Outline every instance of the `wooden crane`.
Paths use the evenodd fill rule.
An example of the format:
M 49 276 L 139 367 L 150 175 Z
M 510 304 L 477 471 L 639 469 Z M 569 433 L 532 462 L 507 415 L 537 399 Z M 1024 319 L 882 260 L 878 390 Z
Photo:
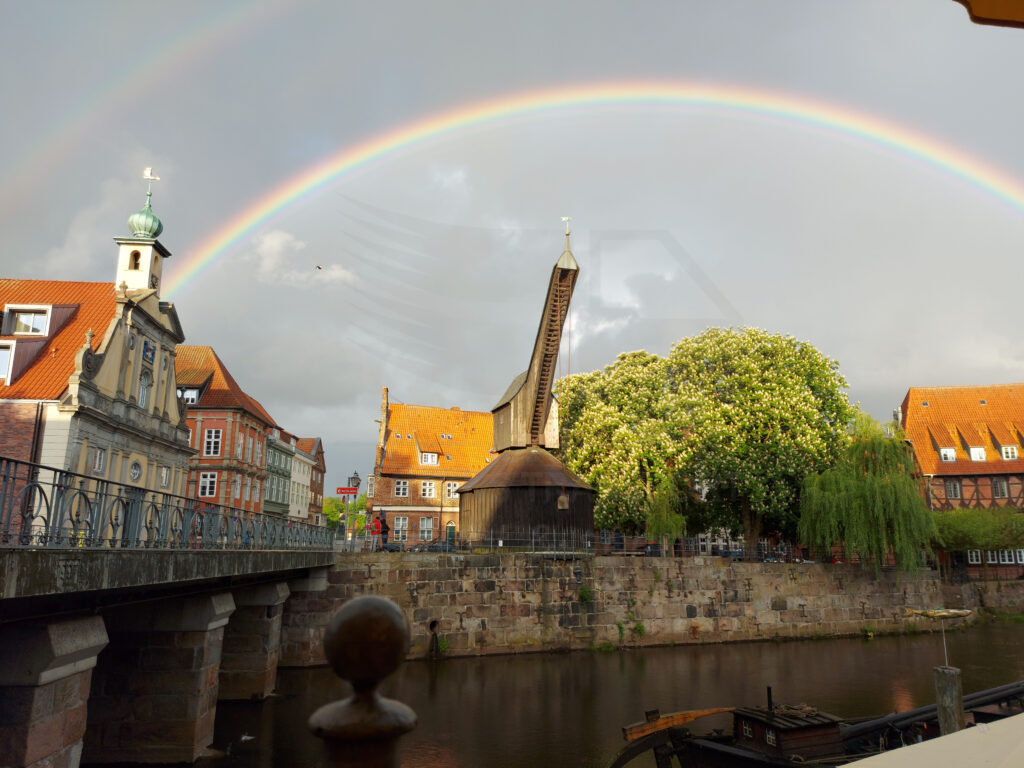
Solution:
M 494 421 L 494 450 L 500 452 L 513 448 L 537 447 L 558 448 L 557 404 L 553 409 L 552 390 L 562 334 L 579 268 L 570 248 L 570 230 L 566 218 L 565 249 L 553 268 L 529 367 L 526 371 L 515 378 L 500 401 L 492 410 Z

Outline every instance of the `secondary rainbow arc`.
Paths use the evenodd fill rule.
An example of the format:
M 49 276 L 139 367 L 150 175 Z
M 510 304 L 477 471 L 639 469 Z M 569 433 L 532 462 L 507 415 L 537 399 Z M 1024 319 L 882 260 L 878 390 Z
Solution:
M 1024 211 L 1024 184 L 965 152 L 917 130 L 848 107 L 779 92 L 726 85 L 649 82 L 616 82 L 587 84 L 508 95 L 463 106 L 408 123 L 354 145 L 347 146 L 302 171 L 252 201 L 186 253 L 184 264 L 171 275 L 164 292 L 169 298 L 251 232 L 338 177 L 407 148 L 456 131 L 550 110 L 565 110 L 612 106 L 631 107 L 661 105 L 679 107 L 717 108 L 755 116 L 761 115 L 858 138 L 923 162 L 982 189 L 1019 210 Z

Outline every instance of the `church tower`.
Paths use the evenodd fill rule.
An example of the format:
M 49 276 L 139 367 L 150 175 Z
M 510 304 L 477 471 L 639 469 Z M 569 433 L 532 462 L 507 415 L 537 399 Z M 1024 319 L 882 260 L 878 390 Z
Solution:
M 163 224 L 151 209 L 152 181 L 160 179 L 152 174 L 152 168 L 145 168 L 143 177 L 148 183 L 145 207 L 130 216 L 128 222 L 132 237 L 113 238 L 119 247 L 115 286 L 119 289 L 124 285 L 128 291 L 145 290 L 154 289 L 159 297 L 163 260 L 170 257 L 171 253 L 156 239 L 163 229 Z

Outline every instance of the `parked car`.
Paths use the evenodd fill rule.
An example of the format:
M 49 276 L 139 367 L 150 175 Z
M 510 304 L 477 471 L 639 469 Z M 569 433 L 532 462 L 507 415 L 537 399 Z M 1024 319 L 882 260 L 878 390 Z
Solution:
M 457 547 L 455 545 L 443 540 L 439 540 L 429 544 L 428 551 L 433 552 L 438 552 L 453 553 L 457 551 Z
M 390 541 L 382 547 L 383 551 L 388 552 L 405 552 L 405 546 L 403 542 L 394 541 Z

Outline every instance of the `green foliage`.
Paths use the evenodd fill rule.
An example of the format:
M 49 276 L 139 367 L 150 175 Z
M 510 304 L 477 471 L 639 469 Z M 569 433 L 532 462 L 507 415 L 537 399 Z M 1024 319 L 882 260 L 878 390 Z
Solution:
M 625 629 L 624 624 L 620 621 L 617 621 L 617 627 L 620 646 L 624 642 Z
M 365 513 L 367 502 L 367 498 L 366 493 L 362 493 L 351 505 L 351 510 L 349 504 L 343 501 L 338 497 L 325 497 L 323 501 L 323 512 L 327 519 L 327 526 L 332 529 L 336 529 L 347 514 L 361 514 Z
M 447 653 L 450 647 L 450 641 L 445 637 L 438 637 L 438 649 L 441 654 Z
M 877 572 L 890 551 L 899 569 L 912 570 L 920 566 L 922 551 L 928 549 L 936 534 L 934 520 L 923 499 L 918 482 L 913 475 L 913 460 L 907 445 L 901 439 L 888 438 L 876 431 L 863 431 L 849 442 L 840 460 L 835 467 L 805 479 L 801 497 L 800 538 L 813 548 L 824 550 L 841 543 L 848 558 L 854 551 Z
M 744 529 L 749 543 L 758 536 L 765 516 L 772 515 L 775 528 L 794 524 L 798 492 L 804 476 L 834 464 L 846 440 L 846 430 L 853 414 L 837 364 L 806 343 L 756 329 L 715 329 L 677 342 L 667 360 L 643 351 L 624 354 L 602 371 L 565 377 L 559 383 L 562 459 L 598 491 L 595 509 L 595 526 L 631 534 L 646 532 L 651 539 L 675 538 L 685 530 L 703 530 L 716 526 Z M 703 488 L 711 503 L 700 502 L 690 486 Z
M 730 500 L 724 508 L 732 519 L 730 527 L 743 528 L 746 546 L 755 547 L 766 516 L 771 516 L 773 527 L 786 528 L 796 517 L 799 488 L 805 475 L 828 468 L 838 459 L 847 441 L 846 430 L 855 413 L 845 393 L 846 381 L 838 372 L 838 365 L 809 344 L 754 328 L 734 329 L 709 329 L 699 336 L 681 340 L 673 348 L 667 361 L 675 418 L 686 420 L 683 454 L 688 458 L 687 474 L 708 488 L 713 498 Z
M 933 512 L 937 530 L 937 540 L 946 550 L 961 550 L 978 549 L 987 550 L 1010 549 L 1024 547 L 1024 516 L 1016 508 L 993 508 L 991 509 L 960 509 Z
M 586 604 L 590 602 L 592 597 L 591 589 L 588 586 L 584 585 L 579 587 L 578 593 L 579 601 L 582 603 Z
M 611 652 L 617 650 L 617 646 L 610 642 L 605 641 L 596 649 L 602 652 Z M 620 643 L 621 641 L 621 635 L 620 637 Z
M 671 418 L 672 407 L 667 386 L 666 360 L 639 350 L 620 355 L 614 363 L 601 371 L 565 377 L 559 381 L 557 390 L 561 431 L 561 455 L 567 466 L 582 477 L 598 491 L 595 507 L 595 524 L 598 528 L 619 530 L 628 535 L 641 533 L 646 529 L 648 507 L 654 491 L 668 475 L 679 458 L 681 434 L 678 421 Z
M 644 636 L 646 630 L 642 622 L 638 622 L 631 628 L 631 632 L 638 637 Z

